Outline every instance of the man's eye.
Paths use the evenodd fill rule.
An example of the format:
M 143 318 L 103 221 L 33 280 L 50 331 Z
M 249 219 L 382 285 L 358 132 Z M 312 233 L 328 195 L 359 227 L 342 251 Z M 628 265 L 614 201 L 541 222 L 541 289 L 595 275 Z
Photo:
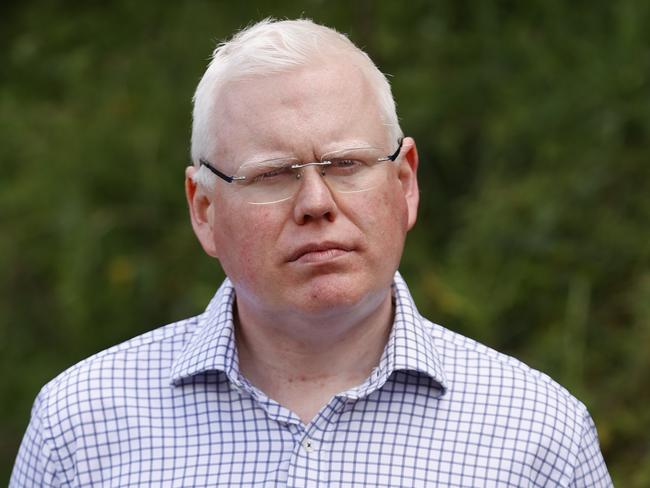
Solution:
M 353 159 L 336 159 L 331 161 L 331 165 L 329 166 L 328 171 L 332 171 L 344 173 L 354 172 L 362 168 L 366 165 L 361 160 Z
M 252 178 L 252 182 L 268 182 L 275 179 L 279 179 L 288 176 L 292 172 L 286 167 L 278 167 L 276 168 L 270 168 L 259 173 Z
M 361 163 L 359 161 L 351 159 L 340 159 L 342 160 L 337 160 L 332 163 L 337 167 L 349 167 L 354 166 Z

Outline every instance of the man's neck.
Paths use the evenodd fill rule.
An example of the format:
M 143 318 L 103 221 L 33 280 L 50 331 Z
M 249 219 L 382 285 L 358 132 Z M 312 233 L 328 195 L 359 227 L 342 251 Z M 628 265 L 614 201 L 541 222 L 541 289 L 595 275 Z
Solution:
M 351 313 L 314 318 L 294 316 L 272 316 L 270 321 L 251 314 L 241 303 L 237 303 L 236 337 L 240 369 L 245 377 L 268 396 L 297 414 L 306 425 L 334 395 L 362 383 L 378 364 L 392 327 L 393 311 L 390 289 L 383 296 L 376 297 L 376 304 L 365 313 Z

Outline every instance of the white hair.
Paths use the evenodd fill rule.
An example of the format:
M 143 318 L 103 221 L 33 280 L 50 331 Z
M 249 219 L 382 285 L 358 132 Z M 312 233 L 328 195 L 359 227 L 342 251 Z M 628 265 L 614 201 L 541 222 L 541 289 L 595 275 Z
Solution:
M 239 79 L 248 79 L 259 76 L 283 72 L 312 63 L 316 57 L 332 56 L 341 51 L 352 55 L 361 60 L 361 69 L 365 72 L 376 95 L 383 121 L 392 139 L 397 140 L 402 135 L 389 82 L 384 74 L 379 70 L 366 53 L 359 49 L 344 35 L 335 30 L 315 23 L 308 19 L 278 21 L 268 18 L 238 32 L 231 40 L 219 44 L 215 49 L 207 69 L 199 83 L 193 98 L 194 105 L 191 144 L 191 156 L 196 169 L 193 180 L 207 188 L 213 188 L 216 177 L 207 168 L 200 166 L 200 159 L 210 159 L 217 151 L 217 138 L 215 132 L 215 107 L 222 87 L 227 83 Z

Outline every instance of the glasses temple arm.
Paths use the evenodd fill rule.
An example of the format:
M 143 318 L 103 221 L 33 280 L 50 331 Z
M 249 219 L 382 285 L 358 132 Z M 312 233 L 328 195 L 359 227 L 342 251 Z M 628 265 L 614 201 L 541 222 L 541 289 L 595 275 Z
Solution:
M 399 144 L 397 149 L 392 155 L 388 156 L 387 160 L 388 159 L 391 161 L 395 161 L 399 155 L 401 151 L 403 143 L 403 138 L 399 138 L 398 141 Z
M 231 176 L 229 176 L 223 173 L 214 167 L 208 162 L 202 159 L 199 160 L 201 166 L 204 166 L 210 170 L 211 172 L 225 181 L 229 183 L 232 183 L 235 178 Z

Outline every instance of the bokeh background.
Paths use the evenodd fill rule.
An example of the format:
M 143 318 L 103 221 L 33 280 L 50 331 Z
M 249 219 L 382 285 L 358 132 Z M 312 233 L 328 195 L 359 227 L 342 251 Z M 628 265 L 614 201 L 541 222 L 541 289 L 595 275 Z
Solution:
M 345 32 L 390 75 L 404 131 L 417 140 L 421 158 L 421 212 L 416 229 L 411 233 L 401 268 L 425 316 L 521 359 L 555 378 L 586 403 L 596 420 L 605 457 L 617 486 L 650 487 L 650 2 L 643 0 L 597 1 L 515 0 L 362 1 L 354 2 L 296 1 L 238 2 L 126 0 L 69 2 L 45 1 L 3 2 L 0 8 L 0 464 L 0 480 L 8 477 L 37 390 L 57 373 L 90 354 L 165 323 L 201 312 L 223 276 L 217 264 L 203 254 L 188 224 L 182 181 L 189 150 L 191 96 L 216 41 L 260 18 L 307 16 Z

